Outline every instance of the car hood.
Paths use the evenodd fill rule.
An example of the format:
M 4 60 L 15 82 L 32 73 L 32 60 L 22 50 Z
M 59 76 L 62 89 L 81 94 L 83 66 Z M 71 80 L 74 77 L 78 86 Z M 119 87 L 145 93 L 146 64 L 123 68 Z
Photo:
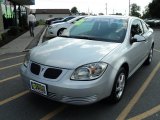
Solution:
M 65 23 L 67 22 L 55 22 L 57 23 L 52 23 L 50 26 L 60 25 Z
M 63 68 L 72 69 L 77 68 L 77 67 L 88 63 L 97 62 L 99 61 L 105 56 L 119 45 L 121 44 L 119 43 L 106 42 L 100 41 L 96 41 L 83 39 L 67 38 L 58 37 L 53 39 L 43 43 L 43 44 L 31 50 L 31 52 L 30 59 L 35 62 L 46 65 L 51 66 L 53 66 Z

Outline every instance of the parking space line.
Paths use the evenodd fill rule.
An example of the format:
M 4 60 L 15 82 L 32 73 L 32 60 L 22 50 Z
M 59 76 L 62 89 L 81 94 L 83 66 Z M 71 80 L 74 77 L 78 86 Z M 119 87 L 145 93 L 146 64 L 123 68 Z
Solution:
M 68 105 L 64 105 L 62 106 L 61 106 L 55 110 L 47 114 L 47 115 L 40 119 L 41 120 L 48 120 L 52 118 L 56 115 L 64 110 L 67 106 Z
M 157 106 L 143 113 L 129 119 L 130 120 L 141 120 L 146 118 L 158 112 L 160 112 L 160 105 Z
M 160 50 L 155 49 L 153 50 L 160 53 Z
M 0 80 L 0 83 L 2 83 L 16 78 L 20 77 L 20 74 L 10 77 Z
M 20 93 L 16 95 L 1 101 L 0 102 L 0 106 L 5 104 L 20 97 L 25 95 L 30 92 L 28 91 L 30 90 L 26 90 L 26 91 Z
M 160 67 L 160 61 L 158 64 L 153 70 L 148 77 L 144 82 L 143 84 L 134 96 L 130 101 L 128 104 L 119 115 L 116 120 L 125 120 L 125 119 L 132 109 L 137 102 L 140 98 L 144 91 L 147 87 L 155 75 L 158 71 Z
M 26 55 L 18 55 L 20 56 L 8 57 L 10 58 L 1 59 L 0 62 L 3 62 L 4 61 L 13 59 L 25 56 Z
M 18 66 L 23 64 L 24 63 L 19 63 L 17 64 L 16 64 L 4 67 L 0 68 L 0 71 L 6 69 Z

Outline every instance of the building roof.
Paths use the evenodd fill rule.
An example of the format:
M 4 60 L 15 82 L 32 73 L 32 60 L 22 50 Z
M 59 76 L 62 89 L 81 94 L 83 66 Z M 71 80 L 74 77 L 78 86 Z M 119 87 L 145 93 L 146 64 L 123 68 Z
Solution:
M 35 0 L 8 0 L 14 2 L 17 4 L 24 5 L 35 5 Z
M 69 9 L 36 9 L 36 12 L 34 13 L 39 14 L 71 14 Z

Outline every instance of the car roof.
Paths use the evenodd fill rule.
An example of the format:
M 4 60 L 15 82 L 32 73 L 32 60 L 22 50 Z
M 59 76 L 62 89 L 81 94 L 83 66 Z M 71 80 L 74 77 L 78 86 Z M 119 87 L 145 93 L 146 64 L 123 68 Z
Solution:
M 69 22 L 75 21 L 76 20 L 80 18 L 84 18 L 84 16 L 76 16 L 76 17 L 68 21 Z
M 85 18 L 109 18 L 122 19 L 139 19 L 139 18 L 131 16 L 127 16 L 117 15 L 101 15 L 97 16 L 89 16 Z

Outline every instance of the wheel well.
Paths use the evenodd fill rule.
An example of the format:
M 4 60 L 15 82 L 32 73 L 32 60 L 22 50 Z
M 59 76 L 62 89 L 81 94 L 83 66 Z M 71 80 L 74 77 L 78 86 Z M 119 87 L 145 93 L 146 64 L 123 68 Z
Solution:
M 58 30 L 57 35 L 58 35 L 60 31 L 65 29 L 67 28 L 62 28 Z
M 122 67 L 126 70 L 127 76 L 128 78 L 129 71 L 129 67 L 128 63 L 122 63 L 124 64 L 120 67 Z

